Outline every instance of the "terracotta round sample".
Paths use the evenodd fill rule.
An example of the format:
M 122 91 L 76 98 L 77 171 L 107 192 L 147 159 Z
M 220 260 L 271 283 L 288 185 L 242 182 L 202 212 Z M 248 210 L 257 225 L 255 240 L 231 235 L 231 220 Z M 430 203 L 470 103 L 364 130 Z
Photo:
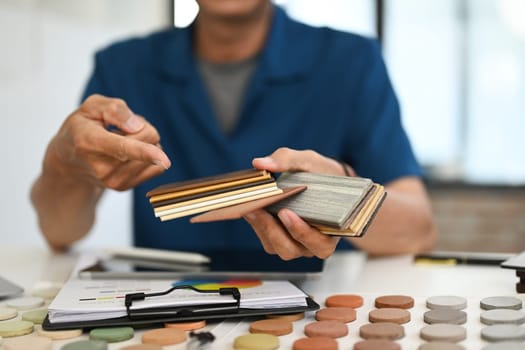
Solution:
M 0 336 L 5 338 L 10 337 L 20 336 L 32 333 L 34 329 L 34 325 L 32 322 L 19 320 L 11 320 L 13 321 L 0 322 Z
M 201 329 L 205 327 L 206 325 L 206 321 L 204 320 L 197 320 L 199 321 L 179 322 L 169 323 L 165 323 L 164 326 L 168 328 L 177 328 L 185 331 L 189 331 Z
M 490 344 L 482 348 L 482 350 L 523 350 L 523 343 L 521 342 L 514 342 L 502 341 L 504 342 L 499 342 L 492 344 Z
M 97 328 L 93 329 L 89 332 L 89 336 L 90 340 L 95 340 L 104 341 L 110 343 L 119 342 L 127 340 L 133 338 L 134 334 L 134 329 L 131 327 L 108 327 L 106 328 Z
M 458 344 L 447 342 L 430 342 L 422 344 L 418 348 L 418 350 L 464 350 L 466 349 L 462 346 Z
M 280 314 L 272 314 L 266 315 L 267 318 L 272 319 L 276 319 L 293 322 L 299 320 L 304 319 L 306 313 L 302 312 L 298 312 L 300 313 Z
M 67 344 L 62 347 L 61 350 L 107 350 L 108 347 L 106 342 L 104 341 L 86 340 L 81 340 L 83 341 L 78 341 L 70 343 Z
M 522 308 L 522 300 L 515 297 L 503 296 L 496 296 L 494 297 L 489 297 L 485 298 L 480 301 L 480 307 L 485 310 L 498 309 L 509 309 L 518 310 Z
M 293 329 L 293 325 L 292 322 L 278 319 L 262 319 L 264 320 L 259 320 L 251 323 L 249 329 L 250 333 L 260 333 L 269 334 L 277 336 L 280 336 L 292 333 Z
M 324 304 L 328 307 L 343 307 L 358 308 L 362 306 L 364 302 L 363 297 L 353 294 L 338 294 L 327 297 Z
M 181 343 L 185 341 L 187 337 L 186 332 L 180 329 L 176 328 L 160 328 L 149 330 L 143 333 L 142 338 L 142 342 L 145 344 L 153 344 L 165 346 L 166 345 L 172 345 Z
M 424 313 L 424 322 L 430 324 L 443 323 L 460 325 L 466 323 L 467 319 L 467 315 L 464 311 L 453 309 L 439 308 L 441 309 L 436 309 L 428 311 Z
M 64 330 L 50 331 L 44 330 L 40 328 L 39 330 L 38 328 L 38 335 L 44 337 L 54 340 L 61 340 L 70 339 L 78 337 L 82 335 L 82 329 Z
M 414 307 L 414 300 L 412 297 L 403 295 L 387 295 L 383 296 L 375 298 L 375 308 L 393 308 L 408 309 Z
M 351 322 L 356 320 L 356 310 L 352 308 L 346 307 L 328 307 L 319 310 L 315 313 L 315 317 L 317 321 L 332 320 L 347 323 Z
M 493 309 L 482 312 L 480 316 L 480 321 L 484 324 L 488 325 L 499 324 L 521 324 L 525 323 L 525 313 L 519 310 L 503 309 Z
M 250 334 L 240 336 L 235 339 L 233 345 L 234 349 L 239 350 L 276 350 L 279 346 L 279 338 L 273 335 L 260 333 Z
M 426 303 L 427 308 L 435 310 L 436 309 L 446 309 L 461 310 L 467 308 L 467 299 L 463 297 L 459 296 L 447 295 L 441 296 L 434 296 L 427 298 Z
M 393 323 L 402 324 L 406 323 L 410 321 L 410 312 L 404 309 L 396 308 L 383 308 L 379 309 L 376 309 L 369 312 L 369 321 L 373 323 L 380 322 L 389 322 Z
M 401 346 L 395 342 L 385 339 L 370 339 L 368 340 L 360 341 L 354 344 L 353 350 L 401 350 Z
M 360 327 L 359 333 L 361 338 L 366 339 L 383 339 L 394 340 L 402 338 L 405 334 L 403 326 L 396 323 L 380 322 L 376 323 L 366 324 Z
M 348 335 L 348 328 L 346 324 L 341 322 L 328 320 L 326 321 L 318 321 L 307 324 L 304 329 L 304 333 L 309 337 L 320 337 L 339 338 Z
M 332 338 L 326 337 L 309 337 L 307 338 L 301 338 L 294 341 L 292 349 L 295 350 L 338 350 L 338 345 L 337 341 Z
M 488 341 L 492 342 L 509 341 L 521 341 L 525 340 L 525 328 L 521 326 L 517 325 L 505 324 L 498 324 L 485 327 L 481 330 L 481 338 Z
M 448 324 L 432 324 L 422 328 L 420 331 L 420 337 L 425 340 L 430 341 L 454 342 L 459 342 L 466 339 L 466 329 L 460 325 Z

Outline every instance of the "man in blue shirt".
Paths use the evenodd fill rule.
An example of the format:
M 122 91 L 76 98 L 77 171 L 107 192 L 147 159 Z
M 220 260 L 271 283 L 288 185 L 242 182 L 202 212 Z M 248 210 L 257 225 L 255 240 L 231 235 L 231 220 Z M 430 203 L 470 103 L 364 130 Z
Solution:
M 314 28 L 294 21 L 268 0 L 232 1 L 201 0 L 199 14 L 194 24 L 185 29 L 172 29 L 116 44 L 96 54 L 95 69 L 87 87 L 83 104 L 67 118 L 49 146 L 44 160 L 42 173 L 32 188 L 32 200 L 39 216 L 41 228 L 51 248 L 64 249 L 87 233 L 94 222 L 96 205 L 105 188 L 133 191 L 134 244 L 146 247 L 207 252 L 236 249 L 263 250 L 287 260 L 304 256 L 325 258 L 333 253 L 341 239 L 322 234 L 285 208 L 275 218 L 263 210 L 253 211 L 242 220 L 193 225 L 183 219 L 160 223 L 153 214 L 144 193 L 161 184 L 233 171 L 252 166 L 274 172 L 305 171 L 344 175 L 346 170 L 384 184 L 389 195 L 365 238 L 353 239 L 352 244 L 373 254 L 412 253 L 431 248 L 436 236 L 428 199 L 420 178 L 421 173 L 401 124 L 398 105 L 377 44 L 369 39 L 324 28 Z

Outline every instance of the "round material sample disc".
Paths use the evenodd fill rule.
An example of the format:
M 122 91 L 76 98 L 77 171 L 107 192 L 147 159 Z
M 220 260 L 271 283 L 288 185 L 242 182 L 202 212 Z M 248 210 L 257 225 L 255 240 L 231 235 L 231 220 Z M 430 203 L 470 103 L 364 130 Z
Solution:
M 459 342 L 466 339 L 466 329 L 460 325 L 448 324 L 432 324 L 422 328 L 420 332 L 420 337 L 425 340 L 430 341 L 454 342 Z
M 51 350 L 53 345 L 51 339 L 45 338 L 40 337 L 35 335 L 31 335 L 29 336 L 19 337 L 7 339 L 4 344 L 2 349 L 5 350 Z
M 485 298 L 480 301 L 480 307 L 485 310 L 498 309 L 509 309 L 518 310 L 522 308 L 522 300 L 515 297 L 503 296 L 496 296 L 494 297 L 489 297 Z
M 335 321 L 317 321 L 307 324 L 304 329 L 304 333 L 309 337 L 320 337 L 339 338 L 348 335 L 348 328 L 346 324 L 341 322 Z
M 375 298 L 375 308 L 393 308 L 408 309 L 414 307 L 414 300 L 412 297 L 403 295 L 387 295 L 383 296 Z
M 525 323 L 525 313 L 519 310 L 505 309 L 493 309 L 482 312 L 480 316 L 480 321 L 484 324 L 488 325 L 499 324 L 521 324 Z
M 383 339 L 394 340 L 402 338 L 405 335 L 403 326 L 393 323 L 380 322 L 376 323 L 366 324 L 360 327 L 359 334 L 364 339 Z
M 350 294 L 338 294 L 327 297 L 324 304 L 328 307 L 343 307 L 358 308 L 362 306 L 364 302 L 363 297 L 358 295 Z
M 118 350 L 163 350 L 163 347 L 159 345 L 151 344 L 135 344 L 137 345 L 132 345 L 121 348 Z
M 326 337 L 312 337 L 310 338 L 301 338 L 296 340 L 293 344 L 293 350 L 338 350 L 338 345 L 337 341 L 332 338 Z
M 488 341 L 492 342 L 509 341 L 521 341 L 525 340 L 525 328 L 521 326 L 517 325 L 503 324 L 493 325 L 485 327 L 481 330 L 481 338 Z
M 410 314 L 407 310 L 398 308 L 382 308 L 380 309 L 376 309 L 369 312 L 369 321 L 373 323 L 380 322 L 390 322 L 400 324 L 406 323 L 410 321 Z
M 457 296 L 447 295 L 442 296 L 434 296 L 427 298 L 426 303 L 427 308 L 432 309 L 446 309 L 461 310 L 467 308 L 467 299 L 463 297 Z
M 82 335 L 82 330 L 80 329 L 66 330 L 62 330 L 52 331 L 44 330 L 40 328 L 39 330 L 38 328 L 38 335 L 54 340 L 61 340 L 70 339 L 78 337 Z
M 11 299 L 6 302 L 7 306 L 18 310 L 25 310 L 34 309 L 40 307 L 45 304 L 44 303 L 44 299 L 39 297 L 23 297 L 19 298 Z
M 67 344 L 62 347 L 61 350 L 107 350 L 108 347 L 106 342 L 105 341 L 83 340 L 82 341 L 78 341 L 70 343 Z
M 292 322 L 283 320 L 275 319 L 262 319 L 264 320 L 259 320 L 251 323 L 249 329 L 250 333 L 260 333 L 269 334 L 277 336 L 280 336 L 292 333 L 293 329 Z
M 523 350 L 525 345 L 521 342 L 512 342 L 502 341 L 504 342 L 499 342 L 492 344 L 490 344 L 482 348 L 482 350 Z
M 272 314 L 266 315 L 267 318 L 272 319 L 278 319 L 293 322 L 299 320 L 304 319 L 306 313 L 302 312 L 298 312 L 300 313 L 282 314 Z
M 460 325 L 466 323 L 467 319 L 467 314 L 463 311 L 452 309 L 441 308 L 437 309 L 431 310 L 424 313 L 424 322 L 430 324 L 443 323 Z
M 423 344 L 418 347 L 418 350 L 464 350 L 466 349 L 462 346 L 454 343 L 444 342 L 430 342 Z
M 250 334 L 244 335 L 237 337 L 234 341 L 234 349 L 239 350 L 276 350 L 279 346 L 279 338 L 275 336 L 268 334 L 258 333 Z
M 96 340 L 105 341 L 109 343 L 119 342 L 127 340 L 133 338 L 134 334 L 134 331 L 132 327 L 110 327 L 106 328 L 96 328 L 91 330 L 89 335 L 90 340 Z
M 204 320 L 198 320 L 200 321 L 181 322 L 169 323 L 165 323 L 165 327 L 170 328 L 177 328 L 185 331 L 189 331 L 201 329 L 205 327 L 206 325 L 206 321 Z
M 401 350 L 401 346 L 398 344 L 392 341 L 384 339 L 370 339 L 368 340 L 360 341 L 354 344 L 353 350 Z
M 340 321 L 338 322 L 348 323 L 356 320 L 356 310 L 352 308 L 346 307 L 329 307 L 318 310 L 315 314 L 315 317 L 317 321 L 329 320 Z
M 18 311 L 15 309 L 14 308 L 0 307 L 0 321 L 8 320 L 14 318 L 18 315 Z
M 146 344 L 167 345 L 171 345 L 178 344 L 183 342 L 187 340 L 186 332 L 181 329 L 177 328 L 160 328 L 147 331 L 142 335 L 142 342 Z
M 35 310 L 27 311 L 22 314 L 22 320 L 33 322 L 35 324 L 42 324 L 44 320 L 47 315 L 48 311 L 47 309 L 37 309 Z
M 10 321 L 2 322 L 0 324 L 0 336 L 5 338 L 19 336 L 32 333 L 35 325 L 31 322 L 27 321 L 15 320 Z

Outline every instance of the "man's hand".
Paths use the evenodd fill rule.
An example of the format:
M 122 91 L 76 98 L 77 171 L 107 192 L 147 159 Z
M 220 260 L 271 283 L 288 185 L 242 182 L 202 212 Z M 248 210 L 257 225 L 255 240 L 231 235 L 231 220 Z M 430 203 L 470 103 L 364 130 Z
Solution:
M 300 257 L 310 257 L 314 256 L 324 259 L 332 255 L 340 238 L 323 234 L 318 230 L 307 223 L 291 210 L 287 209 L 280 210 L 278 214 L 279 220 L 277 220 L 265 210 L 261 209 L 249 213 L 245 217 L 255 231 L 267 253 L 279 255 L 283 260 L 289 260 Z M 253 159 L 253 167 L 260 169 L 265 169 L 272 172 L 297 171 L 304 171 L 337 175 L 345 175 L 344 169 L 341 164 L 333 159 L 325 157 L 311 150 L 299 151 L 286 148 L 279 148 L 271 156 Z
M 60 173 L 65 179 L 86 181 L 101 188 L 109 188 L 117 190 L 127 190 L 152 177 L 160 174 L 172 164 L 160 147 L 160 138 L 156 129 L 143 118 L 134 114 L 123 100 L 105 97 L 98 95 L 92 95 L 73 113 L 66 120 L 49 146 L 44 165 L 44 171 L 51 169 Z

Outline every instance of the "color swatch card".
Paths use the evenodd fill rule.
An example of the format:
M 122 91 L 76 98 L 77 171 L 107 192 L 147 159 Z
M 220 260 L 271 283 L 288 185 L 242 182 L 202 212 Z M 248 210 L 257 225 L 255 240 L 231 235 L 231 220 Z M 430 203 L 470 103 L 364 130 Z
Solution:
M 283 172 L 276 181 L 272 174 L 264 170 L 250 169 L 215 176 L 160 186 L 147 194 L 154 210 L 155 215 L 163 221 L 198 214 L 189 220 L 194 223 L 233 219 L 237 219 L 254 210 L 264 208 L 275 214 L 282 208 L 291 209 L 306 221 L 326 234 L 358 237 L 364 234 L 384 199 L 386 194 L 383 186 L 373 183 L 370 179 L 355 177 L 339 176 L 302 172 Z

